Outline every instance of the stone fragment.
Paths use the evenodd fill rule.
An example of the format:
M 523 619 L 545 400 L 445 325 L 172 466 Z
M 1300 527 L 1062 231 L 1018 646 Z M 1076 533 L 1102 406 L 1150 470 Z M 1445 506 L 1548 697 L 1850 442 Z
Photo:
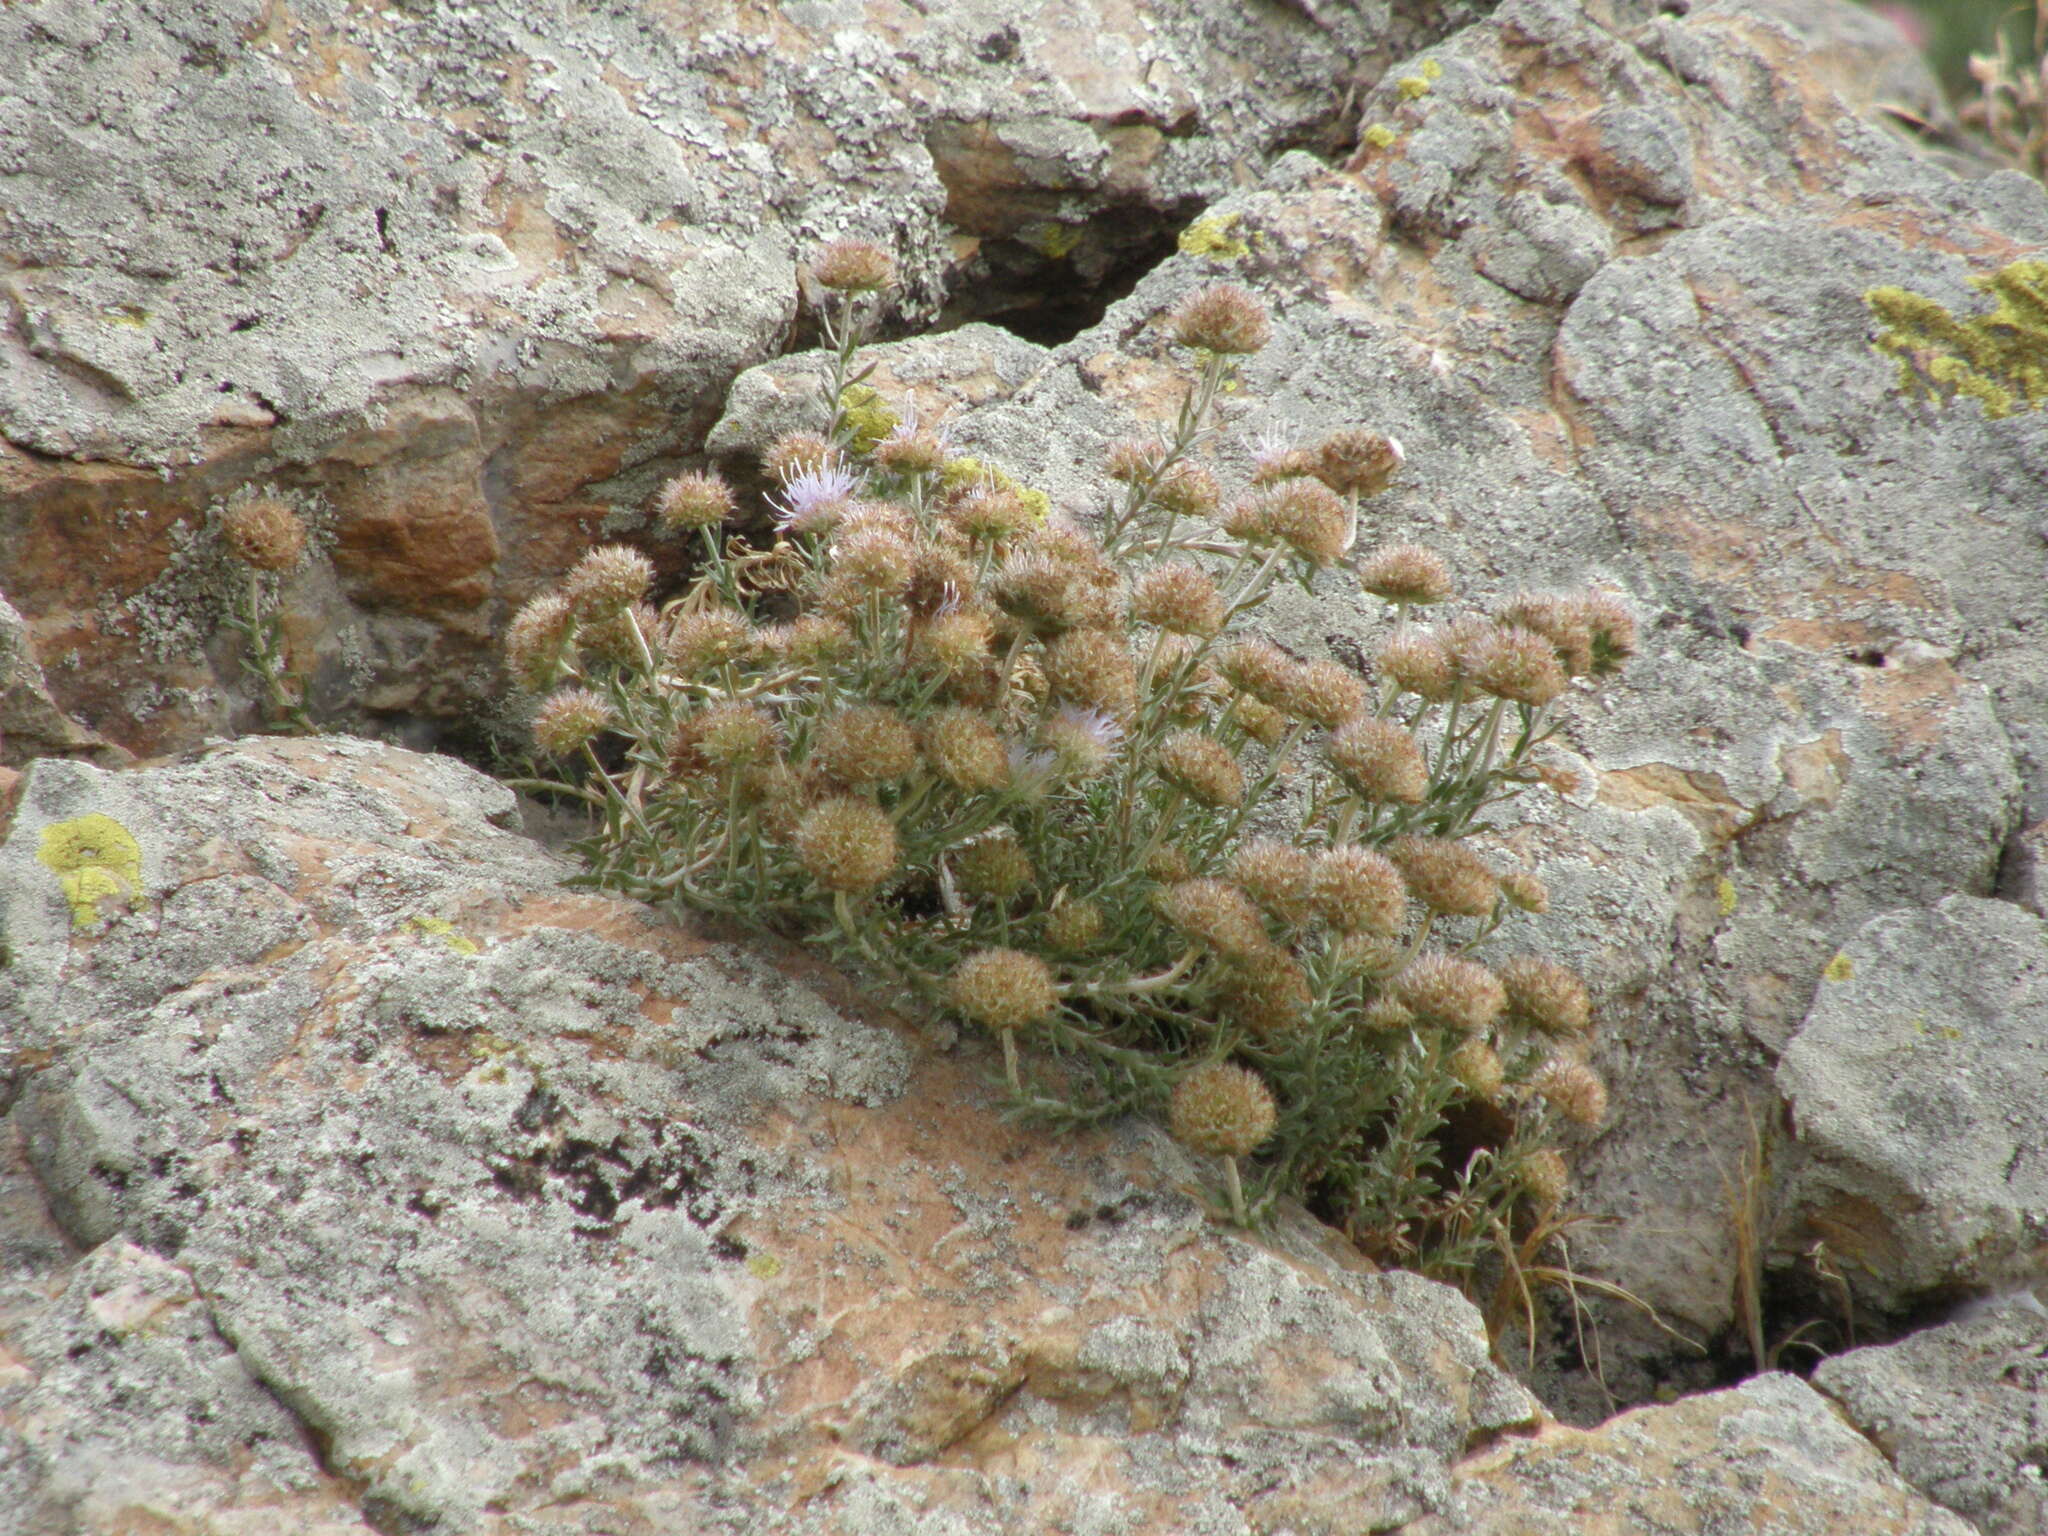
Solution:
M 2048 1527 L 2048 1489 L 2042 1470 L 2048 1462 L 2048 1311 L 2032 1291 L 2018 1289 L 1969 1304 L 1963 1316 L 1888 1345 L 1860 1349 L 1825 1359 L 1811 1379 L 1883 1453 L 1903 1478 L 1926 1496 L 1971 1521 L 1984 1536 L 2032 1536 Z
M 1825 967 L 1816 1003 L 1779 1063 L 1776 1080 L 1790 1108 L 1800 1160 L 1787 1174 L 1784 1241 L 1798 1250 L 1820 1241 L 1844 1265 L 1860 1300 L 1894 1308 L 1941 1287 L 1985 1287 L 2048 1251 L 2048 992 L 2048 922 L 2009 902 L 1953 895 L 1930 909 L 1894 912 L 1870 921 Z

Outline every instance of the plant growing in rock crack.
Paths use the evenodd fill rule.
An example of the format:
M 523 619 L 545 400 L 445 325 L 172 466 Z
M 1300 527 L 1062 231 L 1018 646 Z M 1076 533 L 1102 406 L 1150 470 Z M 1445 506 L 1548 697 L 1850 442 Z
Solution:
M 303 683 L 290 674 L 280 589 L 282 576 L 300 563 L 308 542 L 308 530 L 300 514 L 280 496 L 260 494 L 231 501 L 220 513 L 220 533 L 226 545 L 245 575 L 224 622 L 246 642 L 240 664 L 261 689 L 266 720 L 309 735 L 314 728 L 306 711 Z
M 1532 873 L 1498 870 L 1468 844 L 1492 808 L 1532 780 L 1553 699 L 1615 672 L 1633 647 L 1632 618 L 1613 595 L 1521 596 L 1494 611 L 1425 624 L 1453 595 L 1444 561 L 1413 545 L 1374 549 L 1354 569 L 1390 617 L 1372 678 L 1245 632 L 1275 585 L 1346 565 L 1361 507 L 1401 465 L 1399 445 L 1366 429 L 1262 448 L 1244 493 L 1228 500 L 1204 457 L 1216 399 L 1270 331 L 1257 300 L 1230 285 L 1199 291 L 1165 321 L 1193 372 L 1172 430 L 1108 450 L 1109 503 L 1090 519 L 1045 514 L 1044 499 L 982 465 L 967 469 L 932 428 L 904 419 L 879 435 L 849 423 L 850 409 L 874 410 L 855 364 L 867 309 L 890 280 L 890 258 L 871 246 L 840 244 L 814 270 L 835 297 L 819 432 L 772 445 L 781 538 L 769 552 L 720 542 L 735 496 L 715 475 L 684 474 L 663 491 L 659 523 L 702 537 L 702 573 L 682 597 L 650 608 L 651 562 L 629 547 L 600 547 L 518 614 L 507 637 L 510 668 L 545 698 L 533 723 L 539 748 L 581 772 L 527 783 L 587 801 L 599 828 L 582 846 L 594 883 L 800 936 L 998 1038 L 1013 1112 L 1058 1127 L 1143 1111 L 1218 1164 L 1236 1220 L 1258 1221 L 1282 1195 L 1302 1195 L 1379 1257 L 1464 1273 L 1495 1247 L 1515 1212 L 1549 1212 L 1566 1194 L 1558 1122 L 1598 1125 L 1606 1092 L 1583 1058 L 1591 1022 L 1586 991 L 1564 967 L 1524 955 L 1489 970 L 1475 951 L 1547 899 Z

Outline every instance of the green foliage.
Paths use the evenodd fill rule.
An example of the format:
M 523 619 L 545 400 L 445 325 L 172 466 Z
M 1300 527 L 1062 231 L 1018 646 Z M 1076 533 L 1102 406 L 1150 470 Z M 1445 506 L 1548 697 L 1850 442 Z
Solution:
M 1268 329 L 1256 300 L 1231 287 L 1203 290 L 1170 321 L 1192 375 L 1171 431 L 1108 451 L 1106 505 L 1084 524 L 995 474 L 963 475 L 939 435 L 906 419 L 873 444 L 849 411 L 868 294 L 842 293 L 827 324 L 835 360 L 819 404 L 824 436 L 779 442 L 781 537 L 773 550 L 745 555 L 704 527 L 699 579 L 658 613 L 643 602 L 653 570 L 633 551 L 602 548 L 514 620 L 508 660 L 530 687 L 557 690 L 539 709 L 536 740 L 581 772 L 528 783 L 587 801 L 599 828 L 582 846 L 593 883 L 810 940 L 836 959 L 1000 1038 L 1012 1112 L 1045 1126 L 1076 1127 L 1134 1111 L 1159 1117 L 1220 1168 L 1237 1219 L 1259 1221 L 1281 1196 L 1303 1196 L 1381 1258 L 1462 1274 L 1564 1195 L 1558 1121 L 1599 1122 L 1605 1090 L 1583 1062 L 1589 1021 L 1584 990 L 1564 968 L 1525 956 L 1488 971 L 1473 952 L 1546 901 L 1531 872 L 1500 872 L 1467 845 L 1494 807 L 1532 782 L 1553 698 L 1614 672 L 1632 648 L 1632 621 L 1609 594 L 1530 598 L 1426 628 L 1411 619 L 1450 595 L 1443 561 L 1408 545 L 1375 551 L 1355 567 L 1390 619 L 1377 679 L 1243 633 L 1280 581 L 1313 582 L 1348 561 L 1361 500 L 1381 492 L 1402 461 L 1398 444 L 1367 430 L 1341 431 L 1318 445 L 1263 447 L 1247 493 L 1227 506 L 1206 462 L 1213 404 Z M 669 500 L 706 501 L 697 480 Z
M 1992 313 L 1961 319 L 1927 296 L 1892 286 L 1872 288 L 1864 297 L 1882 326 L 1873 345 L 1899 359 L 1902 388 L 1940 401 L 1963 395 L 1978 401 L 1993 419 L 2037 408 L 2048 399 L 2048 261 L 2015 261 L 1994 274 L 1972 278 L 1973 285 L 1991 294 L 1997 301 Z

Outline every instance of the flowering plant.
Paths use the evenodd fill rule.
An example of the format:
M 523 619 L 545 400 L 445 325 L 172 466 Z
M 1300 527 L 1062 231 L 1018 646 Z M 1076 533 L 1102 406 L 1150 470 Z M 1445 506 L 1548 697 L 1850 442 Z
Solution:
M 1525 1207 L 1547 1213 L 1565 1193 L 1558 1122 L 1599 1123 L 1605 1090 L 1583 1059 L 1591 1019 L 1585 988 L 1563 967 L 1524 954 L 1489 970 L 1474 950 L 1547 900 L 1533 873 L 1497 868 L 1467 843 L 1490 808 L 1531 781 L 1553 699 L 1614 672 L 1632 649 L 1632 619 L 1612 595 L 1521 596 L 1490 615 L 1421 624 L 1453 595 L 1443 560 L 1408 544 L 1371 550 L 1353 568 L 1390 617 L 1372 677 L 1246 633 L 1246 624 L 1282 578 L 1311 582 L 1350 561 L 1362 502 L 1382 492 L 1403 463 L 1399 444 L 1371 430 L 1342 430 L 1315 444 L 1263 443 L 1244 493 L 1228 499 L 1205 456 L 1217 397 L 1270 332 L 1258 301 L 1233 285 L 1201 290 L 1165 320 L 1193 373 L 1172 429 L 1107 451 L 1108 504 L 1089 516 L 1047 515 L 1043 498 L 984 466 L 965 474 L 938 432 L 906 419 L 878 436 L 849 424 L 849 406 L 873 402 L 854 366 L 870 304 L 891 279 L 885 252 L 844 242 L 819 259 L 833 360 L 816 434 L 782 438 L 767 455 L 781 537 L 765 552 L 720 541 L 737 498 L 714 474 L 681 475 L 662 493 L 659 526 L 702 537 L 700 575 L 659 611 L 647 605 L 653 566 L 632 548 L 600 547 L 517 616 L 507 640 L 511 669 L 547 697 L 534 720 L 537 745 L 581 775 L 535 782 L 591 805 L 590 878 L 623 891 L 810 938 L 844 961 L 996 1036 L 1014 1112 L 1060 1126 L 1145 1111 L 1218 1165 L 1232 1216 L 1255 1222 L 1283 1195 L 1304 1196 L 1381 1258 L 1466 1269 Z

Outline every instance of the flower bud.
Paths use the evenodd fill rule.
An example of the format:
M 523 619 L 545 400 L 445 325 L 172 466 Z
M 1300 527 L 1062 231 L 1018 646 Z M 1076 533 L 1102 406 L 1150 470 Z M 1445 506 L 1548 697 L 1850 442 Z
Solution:
M 855 637 L 844 621 L 812 613 L 763 633 L 761 641 L 769 651 L 789 665 L 808 668 L 823 668 L 847 656 L 854 649 Z
M 1060 1005 L 1052 971 L 1041 959 L 1015 949 L 984 948 L 963 959 L 949 980 L 948 989 L 953 1007 L 970 1020 L 997 1032 L 1014 1031 L 1052 1016 Z
M 895 260 L 889 253 L 873 243 L 857 239 L 841 238 L 826 245 L 811 261 L 811 275 L 818 284 L 829 289 L 850 292 L 876 291 L 892 286 L 895 280 Z
M 1429 630 L 1405 627 L 1393 632 L 1382 645 L 1378 658 L 1379 670 L 1399 687 L 1430 702 L 1439 702 L 1449 698 L 1456 682 L 1455 666 L 1447 650 Z
M 595 622 L 643 601 L 655 576 L 652 562 L 638 551 L 622 545 L 610 545 L 591 550 L 573 567 L 564 581 L 563 594 L 580 622 Z
M 1565 689 L 1566 677 L 1556 651 L 1545 638 L 1525 628 L 1495 628 L 1491 637 L 1477 644 L 1463 662 L 1472 685 L 1490 695 L 1537 708 L 1550 702 Z
M 1278 647 L 1264 640 L 1248 640 L 1232 645 L 1218 660 L 1219 669 L 1233 685 L 1273 708 L 1285 710 L 1284 700 L 1291 698 L 1296 687 L 1301 664 Z
M 1584 1035 L 1591 1027 L 1591 1001 L 1581 980 L 1565 967 L 1538 957 L 1520 954 L 1503 962 L 1498 972 L 1506 992 L 1509 1020 L 1554 1036 Z
M 234 556 L 255 571 L 280 572 L 297 565 L 306 544 L 307 532 L 303 519 L 286 502 L 274 496 L 261 496 L 228 505 L 220 515 L 221 532 Z
M 1110 479 L 1122 483 L 1131 484 L 1151 479 L 1156 473 L 1166 454 L 1166 448 L 1155 440 L 1124 438 L 1112 443 L 1105 454 L 1105 472 Z
M 1007 828 L 996 828 L 961 848 L 955 856 L 955 866 L 962 888 L 971 895 L 986 896 L 1000 902 L 1007 902 L 1029 887 L 1036 879 L 1032 863 L 1013 831 Z
M 1462 1034 L 1478 1034 L 1489 1028 L 1505 1006 L 1505 993 L 1499 980 L 1484 965 L 1434 951 L 1419 956 L 1394 979 L 1394 995 L 1420 1024 L 1449 1030 Z
M 1044 662 L 1045 673 L 1055 695 L 1085 709 L 1099 711 L 1117 721 L 1128 717 L 1136 704 L 1136 669 L 1123 638 L 1104 630 L 1090 629 L 1064 633 L 1047 647 Z
M 1552 1149 L 1541 1149 L 1525 1155 L 1517 1171 L 1518 1180 L 1539 1212 L 1547 1212 L 1562 1204 L 1569 1192 L 1569 1171 L 1562 1154 Z
M 1588 1128 L 1597 1128 L 1606 1120 L 1609 1099 L 1604 1083 L 1590 1068 L 1576 1061 L 1553 1059 L 1545 1064 L 1529 1081 L 1534 1090 L 1561 1115 L 1574 1124 Z
M 1084 782 L 1100 775 L 1108 769 L 1123 738 L 1122 729 L 1102 711 L 1065 706 L 1045 721 L 1040 728 L 1040 739 L 1053 751 L 1060 776 L 1071 782 Z
M 1214 474 L 1203 465 L 1184 460 L 1174 463 L 1151 488 L 1151 500 L 1162 510 L 1179 517 L 1205 517 L 1211 514 L 1221 502 L 1221 491 Z
M 763 454 L 762 469 L 768 478 L 787 488 L 805 474 L 814 474 L 834 468 L 839 462 L 838 450 L 829 440 L 816 433 L 792 432 L 777 438 Z
M 1440 555 L 1421 546 L 1406 544 L 1382 548 L 1369 557 L 1359 569 L 1360 584 L 1364 590 L 1388 602 L 1427 605 L 1442 602 L 1452 594 L 1453 586 L 1450 570 Z
M 573 616 L 566 599 L 554 592 L 538 594 L 521 607 L 507 628 L 505 646 L 508 669 L 528 688 L 541 689 L 551 686 L 560 674 L 574 628 Z
M 1011 777 L 1006 745 L 988 719 L 977 710 L 959 707 L 941 709 L 924 725 L 923 746 L 934 772 L 956 788 L 972 793 L 996 790 L 1007 786 Z
M 1232 718 L 1248 737 L 1267 747 L 1277 747 L 1287 736 L 1290 722 L 1283 713 L 1269 705 L 1247 694 L 1238 694 L 1232 704 Z
M 736 507 L 734 492 L 724 479 L 715 473 L 685 473 L 672 479 L 664 486 L 657 504 L 656 517 L 659 527 L 671 532 L 717 526 L 735 513 Z
M 902 422 L 877 444 L 871 456 L 875 465 L 889 474 L 906 477 L 935 474 L 948 457 L 943 441 L 935 432 L 918 429 L 913 422 Z
M 1422 754 L 1409 732 L 1393 722 L 1362 714 L 1344 723 L 1332 736 L 1326 749 L 1330 760 L 1352 790 L 1369 803 L 1419 805 L 1426 799 L 1430 782 Z
M 572 688 L 558 692 L 542 703 L 535 715 L 532 729 L 537 745 L 550 756 L 558 758 L 569 756 L 612 725 L 614 716 L 605 699 L 588 689 Z
M 1347 668 L 1331 660 L 1319 659 L 1301 664 L 1275 702 L 1289 714 L 1317 725 L 1334 728 L 1360 714 L 1366 707 L 1368 696 L 1364 681 Z
M 1287 544 L 1304 559 L 1319 568 L 1333 564 L 1349 550 L 1355 536 L 1355 515 L 1335 494 L 1315 479 L 1289 480 L 1256 494 L 1259 525 L 1266 534 Z
M 918 765 L 917 743 L 908 725 L 894 709 L 879 705 L 855 705 L 838 711 L 817 723 L 810 745 L 808 763 L 836 783 L 850 787 L 870 785 L 908 776 Z
M 1617 594 L 1595 590 L 1583 594 L 1578 600 L 1579 613 L 1591 632 L 1593 653 L 1591 675 L 1601 678 L 1618 672 L 1637 649 L 1637 620 Z
M 987 614 L 973 610 L 955 610 L 940 614 L 918 629 L 911 640 L 910 651 L 912 659 L 935 675 L 950 678 L 963 676 L 984 666 L 990 660 L 993 628 Z
M 1317 448 L 1315 474 L 1332 492 L 1370 497 L 1383 491 L 1406 457 L 1398 440 L 1376 432 L 1355 428 L 1336 431 Z
M 1259 351 L 1271 339 L 1271 325 L 1262 306 L 1248 290 L 1237 284 L 1219 284 L 1198 291 L 1185 300 L 1172 319 L 1174 340 L 1185 347 L 1223 355 L 1247 355 Z
M 1228 956 L 1243 956 L 1266 950 L 1271 945 L 1259 914 L 1241 890 L 1226 881 L 1214 879 L 1184 879 L 1167 888 L 1158 898 L 1161 912 L 1174 926 Z
M 905 593 L 910 585 L 915 559 L 913 545 L 890 530 L 876 527 L 858 527 L 849 532 L 843 524 L 831 543 L 831 572 L 865 595 L 894 599 Z
M 1463 1041 L 1446 1058 L 1446 1066 L 1453 1078 L 1476 1099 L 1491 1103 L 1499 1099 L 1505 1085 L 1505 1069 L 1496 1051 L 1482 1039 L 1471 1038 Z
M 660 642 L 658 615 L 652 607 L 643 603 L 582 624 L 577 631 L 578 648 L 592 657 L 623 668 L 641 666 L 643 656 L 657 653 Z
M 1277 1120 L 1276 1108 L 1271 1092 L 1257 1074 L 1228 1063 L 1209 1063 L 1190 1070 L 1175 1087 L 1170 1100 L 1169 1129 L 1175 1139 L 1198 1153 L 1235 1157 L 1250 1154 L 1271 1137 Z
M 1070 954 L 1081 954 L 1091 950 L 1100 940 L 1106 926 L 1101 908 L 1090 901 L 1067 901 L 1053 908 L 1045 917 L 1043 930 L 1046 944 L 1052 948 Z
M 865 894 L 881 884 L 896 868 L 899 847 L 893 822 L 870 801 L 844 796 L 825 800 L 801 818 L 795 836 L 796 851 L 804 869 L 826 889 L 849 894 Z
M 1583 676 L 1590 673 L 1593 663 L 1592 629 L 1574 599 L 1522 593 L 1495 611 L 1495 622 L 1505 627 L 1519 627 L 1541 635 L 1552 645 L 1565 672 L 1570 676 Z
M 1387 848 L 1387 854 L 1403 874 L 1414 897 L 1433 912 L 1454 916 L 1485 917 L 1492 912 L 1499 893 L 1498 877 L 1479 855 L 1455 840 L 1415 835 L 1396 838 Z
M 1145 855 L 1140 871 L 1149 879 L 1161 885 L 1169 886 L 1192 878 L 1192 867 L 1184 851 L 1174 843 L 1164 843 L 1153 848 Z
M 1265 1044 L 1280 1041 L 1306 1023 L 1313 1000 L 1308 980 L 1299 963 L 1285 951 L 1274 947 L 1231 959 L 1218 970 L 1216 1005 L 1222 1016 Z
M 1314 861 L 1310 898 L 1316 913 L 1327 926 L 1342 934 L 1366 932 L 1388 934 L 1399 932 L 1406 915 L 1406 890 L 1400 872 L 1386 857 L 1361 845 L 1345 845 L 1323 851 Z
M 1502 894 L 1513 907 L 1540 916 L 1549 910 L 1548 892 L 1543 882 L 1533 872 L 1513 871 L 1500 878 Z
M 689 612 L 678 612 L 671 617 L 662 647 L 667 666 L 686 680 L 695 680 L 748 658 L 759 642 L 755 633 L 742 614 L 725 607 L 711 607 Z
M 1201 569 L 1189 562 L 1175 562 L 1152 567 L 1137 580 L 1132 591 L 1132 617 L 1173 634 L 1210 638 L 1221 631 L 1226 621 L 1225 604 L 1212 579 Z
M 1236 881 L 1267 911 L 1290 928 L 1307 924 L 1313 912 L 1312 899 L 1314 864 L 1309 854 L 1294 845 L 1272 838 L 1252 838 L 1240 844 L 1232 855 L 1231 872 Z
M 1016 488 L 985 483 L 948 507 L 947 520 L 970 539 L 996 541 L 1035 526 L 1037 518 L 1029 502 Z
M 1167 736 L 1157 750 L 1153 764 L 1158 774 L 1200 803 L 1215 808 L 1234 809 L 1243 802 L 1244 778 L 1233 754 L 1213 738 L 1198 732 L 1182 731 Z
M 672 770 L 682 776 L 706 770 L 718 773 L 774 758 L 779 746 L 779 734 L 772 718 L 760 708 L 744 701 L 717 701 L 679 721 L 669 741 L 669 757 Z

